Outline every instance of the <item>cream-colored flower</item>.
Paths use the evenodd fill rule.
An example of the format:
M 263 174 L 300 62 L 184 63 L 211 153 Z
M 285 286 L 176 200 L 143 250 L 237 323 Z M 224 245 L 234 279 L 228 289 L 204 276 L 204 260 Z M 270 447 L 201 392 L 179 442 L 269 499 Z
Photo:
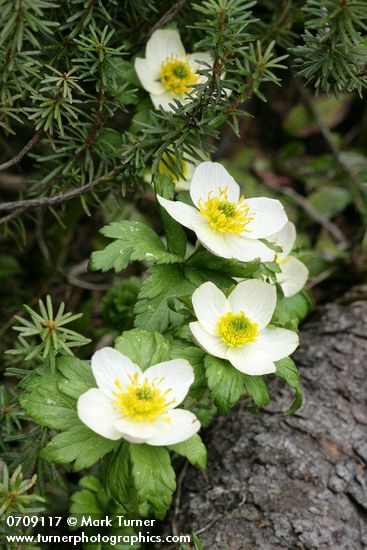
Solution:
M 98 388 L 92 388 L 79 397 L 77 406 L 79 419 L 92 430 L 105 438 L 115 440 L 122 438 L 132 443 L 144 443 L 155 446 L 171 445 L 189 439 L 199 430 L 200 424 L 195 415 L 186 409 L 175 409 L 184 399 L 194 379 L 193 369 L 186 359 L 176 359 L 155 365 L 142 372 L 140 368 L 128 358 L 113 348 L 106 347 L 96 352 L 92 357 L 91 366 Z
M 268 237 L 268 240 L 273 242 L 282 248 L 282 252 L 276 254 L 275 260 L 281 270 L 276 276 L 277 281 L 280 285 L 286 297 L 292 296 L 300 291 L 304 286 L 308 278 L 309 273 L 307 268 L 301 261 L 290 254 L 296 239 L 296 230 L 294 225 L 292 222 L 288 222 L 280 231 L 275 234 Z
M 287 222 L 287 216 L 281 203 L 277 200 L 263 197 L 246 199 L 241 196 L 239 186 L 221 164 L 208 161 L 200 164 L 196 169 L 191 180 L 190 193 L 195 208 L 180 201 L 172 201 L 156 196 L 159 202 L 176 221 L 194 231 L 202 244 L 215 255 L 225 258 L 233 258 L 243 261 L 249 261 L 259 258 L 263 261 L 273 261 L 276 253 L 259 240 L 279 231 Z
M 148 91 L 155 108 L 161 107 L 166 111 L 172 111 L 171 104 L 175 98 L 182 102 L 188 101 L 187 94 L 193 91 L 193 85 L 205 82 L 206 78 L 198 73 L 208 65 L 212 65 L 212 58 L 208 53 L 196 52 L 192 54 L 186 54 L 178 31 L 170 29 L 161 29 L 154 32 L 146 45 L 145 58 L 136 58 L 134 67 L 144 89 Z
M 198 321 L 190 323 L 190 328 L 193 336 L 200 346 L 212 355 L 229 361 L 237 370 L 250 375 L 260 375 L 275 372 L 276 368 L 274 362 L 290 355 L 296 348 L 299 342 L 298 335 L 294 332 L 286 329 L 268 326 L 271 320 L 276 304 L 276 287 L 261 280 L 247 280 L 238 284 L 228 298 L 211 282 L 204 283 L 193 293 L 192 300 L 195 313 Z
M 169 166 L 170 164 L 168 155 L 164 153 L 158 167 L 160 174 L 166 174 L 172 177 L 175 187 L 175 191 L 182 191 L 190 189 L 191 180 L 198 162 L 194 159 L 192 157 L 188 157 L 181 162 L 180 168 L 182 175 L 177 175 L 171 170 Z M 144 176 L 144 180 L 150 184 L 152 180 L 152 175 L 149 169 Z M 174 153 L 170 153 L 170 157 L 176 160 Z

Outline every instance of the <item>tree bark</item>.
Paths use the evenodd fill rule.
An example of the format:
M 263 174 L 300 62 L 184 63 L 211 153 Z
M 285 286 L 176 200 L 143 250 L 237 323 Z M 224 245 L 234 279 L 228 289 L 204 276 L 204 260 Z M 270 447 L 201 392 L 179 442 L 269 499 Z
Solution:
M 272 397 L 271 404 L 255 416 L 246 411 L 248 403 L 243 402 L 227 416 L 219 418 L 206 435 L 208 450 L 208 470 L 204 476 L 195 469 L 189 469 L 182 482 L 182 493 L 176 521 L 181 532 L 197 532 L 205 542 L 205 550 L 238 550 L 323 549 L 358 550 L 367 548 L 367 482 L 366 478 L 367 456 L 367 315 L 366 288 L 349 294 L 338 302 L 321 308 L 301 330 L 301 345 L 295 357 L 304 384 L 305 400 L 301 409 L 292 417 L 282 415 L 291 398 L 291 393 L 280 380 L 271 380 L 269 385 Z

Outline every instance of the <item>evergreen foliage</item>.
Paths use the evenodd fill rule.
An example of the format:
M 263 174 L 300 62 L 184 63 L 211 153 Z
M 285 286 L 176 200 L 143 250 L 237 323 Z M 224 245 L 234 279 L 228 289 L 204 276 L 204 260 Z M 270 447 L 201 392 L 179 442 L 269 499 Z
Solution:
M 295 331 L 313 306 L 307 289 L 287 297 L 279 279 L 281 246 L 260 237 L 259 242 L 274 252 L 274 261 L 240 261 L 234 257 L 214 255 L 180 225 L 155 199 L 157 195 L 193 206 L 189 193 L 174 186 L 185 174 L 184 166 L 220 157 L 220 147 L 227 135 L 240 135 L 242 119 L 249 116 L 253 103 L 266 102 L 276 87 L 288 86 L 303 99 L 285 118 L 283 131 L 291 137 L 275 159 L 252 162 L 238 155 L 233 171 L 244 173 L 250 190 L 255 176 L 267 183 L 265 194 L 255 187 L 253 195 L 277 198 L 280 191 L 290 219 L 299 206 L 322 228 L 307 264 L 316 279 L 353 253 L 347 229 L 331 220 L 349 207 L 358 224 L 367 220 L 366 157 L 361 153 L 342 152 L 326 121 L 329 102 L 352 92 L 364 96 L 367 83 L 367 6 L 363 0 L 161 0 L 0 0 L 0 191 L 2 173 L 18 184 L 0 203 L 1 237 L 8 243 L 7 253 L 0 254 L 0 281 L 6 291 L 0 301 L 15 315 L 0 333 L 4 334 L 15 318 L 16 342 L 7 336 L 4 374 L 20 383 L 0 386 L 0 464 L 5 464 L 0 489 L 0 516 L 43 512 L 44 497 L 60 490 L 65 501 L 51 505 L 52 512 L 71 503 L 71 513 L 118 513 L 163 519 L 181 482 L 175 475 L 184 460 L 205 469 L 206 447 L 198 434 L 176 444 L 157 446 L 148 442 L 108 439 L 86 425 L 79 414 L 78 398 L 97 385 L 89 359 L 96 347 L 112 346 L 144 370 L 158 363 L 180 359 L 190 362 L 195 377 L 181 406 L 195 415 L 205 429 L 216 414 L 227 414 L 244 395 L 253 414 L 270 402 L 266 375 L 250 375 L 235 368 L 226 355 L 213 356 L 190 334 L 190 325 L 198 318 L 191 295 L 209 280 L 228 297 L 239 280 L 253 279 L 277 286 L 271 328 Z M 134 68 L 134 59 L 144 57 L 146 43 L 158 28 L 179 29 L 186 51 L 210 53 L 212 64 L 204 63 L 185 103 L 172 98 L 172 110 L 155 109 Z M 306 163 L 297 162 L 303 152 L 293 120 L 296 109 L 303 126 L 316 124 L 330 152 Z M 274 359 L 273 373 L 294 391 L 293 401 L 284 414 L 291 415 L 302 405 L 301 379 L 292 358 Z M 13 242 L 24 248 L 29 242 L 40 250 L 36 264 L 31 253 L 28 265 L 21 266 L 11 254 Z M 301 193 L 289 186 L 287 179 L 275 184 L 271 169 L 276 165 L 303 187 Z M 312 245 L 306 229 L 295 245 L 295 258 Z M 43 280 L 37 292 L 21 276 L 26 271 Z M 18 302 L 27 301 L 32 305 L 16 311 L 9 297 L 15 288 Z M 81 478 L 77 489 L 77 472 L 93 467 L 93 474 Z M 69 290 L 74 283 L 78 293 L 75 308 Z M 85 217 L 94 215 L 98 224 L 83 225 Z M 195 534 L 191 542 L 196 550 L 204 547 Z M 64 299 L 71 308 L 80 313 L 65 313 Z M 359 247 L 363 236 L 360 227 L 355 239 Z M 72 274 L 67 262 L 78 262 Z M 46 222 L 54 216 L 56 222 L 45 229 Z M 79 240 L 79 232 L 89 236 Z
M 183 157 L 199 158 L 213 151 L 213 140 L 218 134 L 218 128 L 225 122 L 238 132 L 238 116 L 245 114 L 247 100 L 254 94 L 265 100 L 262 85 L 268 82 L 279 84 L 285 69 L 284 60 L 294 67 L 297 76 L 313 86 L 317 92 L 338 93 L 356 90 L 361 94 L 366 85 L 367 51 L 365 45 L 367 7 L 359 0 L 297 1 L 272 1 L 208 0 L 204 2 L 130 2 L 83 0 L 72 2 L 46 2 L 42 0 L 0 0 L 0 60 L 1 88 L 0 125 L 16 148 L 21 142 L 15 135 L 34 137 L 32 156 L 33 168 L 21 199 L 34 199 L 33 202 L 3 204 L 1 210 L 11 213 L 14 209 L 57 204 L 79 195 L 87 212 L 87 203 L 96 204 L 97 194 L 107 189 L 122 189 L 123 193 L 130 189 L 143 186 L 144 169 L 151 164 L 156 175 L 163 155 L 176 173 L 180 173 L 180 162 Z M 194 48 L 210 52 L 214 59 L 213 70 L 203 65 L 202 72 L 209 77 L 203 85 L 198 83 L 194 100 L 182 107 L 177 103 L 172 114 L 162 111 L 152 112 L 134 71 L 132 61 L 142 49 L 152 30 L 152 20 L 157 27 L 167 24 L 186 30 L 184 40 L 189 50 Z

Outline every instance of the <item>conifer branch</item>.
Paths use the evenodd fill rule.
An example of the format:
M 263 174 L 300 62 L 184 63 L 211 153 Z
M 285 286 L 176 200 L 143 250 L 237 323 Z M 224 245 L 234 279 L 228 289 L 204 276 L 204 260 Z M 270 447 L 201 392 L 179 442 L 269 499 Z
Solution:
M 0 204 L 0 211 L 9 211 L 17 209 L 22 209 L 22 212 L 29 209 L 39 207 L 47 207 L 62 203 L 82 195 L 88 192 L 101 183 L 117 174 L 121 168 L 121 166 L 119 166 L 105 174 L 94 179 L 88 183 L 78 188 L 73 189 L 63 194 L 47 197 L 41 197 L 25 200 L 12 201 Z

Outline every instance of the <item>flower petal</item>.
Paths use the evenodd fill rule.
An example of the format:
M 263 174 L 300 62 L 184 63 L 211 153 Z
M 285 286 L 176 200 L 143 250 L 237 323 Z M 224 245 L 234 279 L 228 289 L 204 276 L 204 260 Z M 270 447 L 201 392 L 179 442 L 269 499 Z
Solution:
M 166 90 L 160 81 L 159 66 L 151 64 L 148 60 L 140 58 L 136 58 L 134 64 L 134 68 L 144 89 L 152 93 L 157 94 L 161 94 Z
M 126 417 L 120 417 L 114 424 L 115 429 L 120 433 L 120 437 L 122 437 L 126 440 L 132 443 L 144 443 L 148 441 L 152 436 L 156 434 L 157 428 L 155 422 L 145 421 L 139 421 Z
M 111 399 L 115 399 L 113 393 L 116 389 L 115 381 L 119 380 L 122 386 L 126 386 L 130 383 L 130 379 L 136 373 L 142 374 L 140 368 L 136 365 L 126 356 L 111 347 L 106 347 L 99 350 L 92 356 L 91 363 L 92 370 L 98 387 L 102 390 L 105 395 Z
M 154 108 L 159 109 L 161 106 L 164 111 L 169 112 L 173 112 L 173 109 L 170 104 L 174 103 L 173 99 L 173 95 L 170 92 L 166 91 L 165 92 L 160 94 L 150 93 L 150 97 L 152 102 L 153 102 Z M 180 96 L 176 98 L 180 99 Z
M 209 161 L 205 161 L 198 165 L 194 173 L 191 183 L 190 194 L 193 201 L 196 206 L 199 206 L 199 201 L 206 201 L 210 192 L 213 197 L 219 195 L 220 189 L 227 188 L 228 200 L 231 202 L 237 202 L 239 199 L 240 190 L 238 185 L 232 177 L 222 165 L 218 163 Z
M 292 256 L 289 256 L 280 263 L 281 272 L 276 275 L 277 280 L 280 284 L 285 296 L 288 297 L 292 296 L 300 291 L 305 286 L 309 273 L 307 267 L 298 259 Z
M 206 331 L 213 335 L 217 335 L 217 324 L 220 318 L 221 317 L 230 311 L 230 306 L 224 294 L 211 282 L 206 282 L 194 291 L 192 297 L 192 301 L 196 317 Z
M 92 388 L 80 396 L 77 403 L 77 410 L 80 420 L 89 428 L 96 433 L 108 439 L 117 440 L 123 436 L 115 429 L 114 424 L 119 418 L 121 414 L 113 406 L 111 401 L 100 389 Z
M 263 330 L 269 323 L 272 317 L 276 304 L 276 290 L 275 286 L 260 280 L 255 279 L 253 280 L 247 280 L 239 283 L 229 296 L 228 300 L 233 312 L 235 313 L 243 311 L 247 317 L 258 324 L 259 331 Z
M 168 414 L 154 423 L 157 430 L 156 434 L 146 442 L 150 445 L 157 446 L 172 445 L 188 439 L 194 435 L 200 428 L 200 422 L 192 412 L 182 409 L 175 409 L 168 412 Z
M 292 249 L 294 245 L 296 238 L 296 230 L 294 225 L 292 222 L 288 221 L 282 229 L 276 233 L 268 237 L 268 240 L 274 243 L 279 246 L 284 250 L 278 256 L 288 256 Z
M 299 337 L 295 332 L 286 329 L 274 327 L 268 327 L 261 331 L 256 341 L 252 345 L 255 350 L 255 348 L 267 355 L 271 360 L 276 361 L 292 354 L 299 344 Z
M 213 64 L 213 59 L 211 55 L 205 52 L 193 52 L 189 57 L 189 62 L 192 67 L 195 71 L 208 70 L 208 64 L 211 68 Z M 204 82 L 206 79 L 206 77 L 202 75 L 198 75 L 199 79 L 199 82 Z
M 174 401 L 168 408 L 173 408 L 177 406 L 183 401 L 187 394 L 191 385 L 194 381 L 194 372 L 192 367 L 188 361 L 179 357 L 178 359 L 162 362 L 147 369 L 144 373 L 145 378 L 150 382 L 154 381 L 161 391 L 166 394 L 166 400 L 169 402 L 173 400 Z
M 250 209 L 249 215 L 253 217 L 253 219 L 246 227 L 246 235 L 251 238 L 264 238 L 277 232 L 286 224 L 288 219 L 283 206 L 279 200 L 260 197 L 258 198 L 254 198 L 246 199 L 246 203 L 249 205 Z
M 272 261 L 275 257 L 275 253 L 263 243 L 255 239 L 249 239 L 237 234 L 226 234 L 213 230 L 207 221 L 200 220 L 195 222 L 192 228 L 200 241 L 209 251 L 218 256 L 229 259 L 234 258 L 241 261 L 251 261 L 259 257 L 261 261 Z
M 202 348 L 210 354 L 217 357 L 225 359 L 227 358 L 227 354 L 228 348 L 222 341 L 219 336 L 215 336 L 207 332 L 202 326 L 199 322 L 190 322 L 190 329 L 195 340 Z
M 272 360 L 260 350 L 254 347 L 254 344 L 248 344 L 240 348 L 233 347 L 228 349 L 228 359 L 233 366 L 238 370 L 249 375 L 261 375 L 271 373 L 276 371 L 276 367 Z
M 200 215 L 197 210 L 193 207 L 182 202 L 178 201 L 174 201 L 168 200 L 164 198 L 157 194 L 157 199 L 159 203 L 170 215 L 174 219 L 186 227 L 192 229 L 194 224 L 198 219 Z
M 159 29 L 154 32 L 146 45 L 146 57 L 153 65 L 158 65 L 159 69 L 163 61 L 164 61 L 169 57 L 173 55 L 179 58 L 185 56 L 185 50 L 182 43 L 179 32 L 177 30 L 169 29 Z

